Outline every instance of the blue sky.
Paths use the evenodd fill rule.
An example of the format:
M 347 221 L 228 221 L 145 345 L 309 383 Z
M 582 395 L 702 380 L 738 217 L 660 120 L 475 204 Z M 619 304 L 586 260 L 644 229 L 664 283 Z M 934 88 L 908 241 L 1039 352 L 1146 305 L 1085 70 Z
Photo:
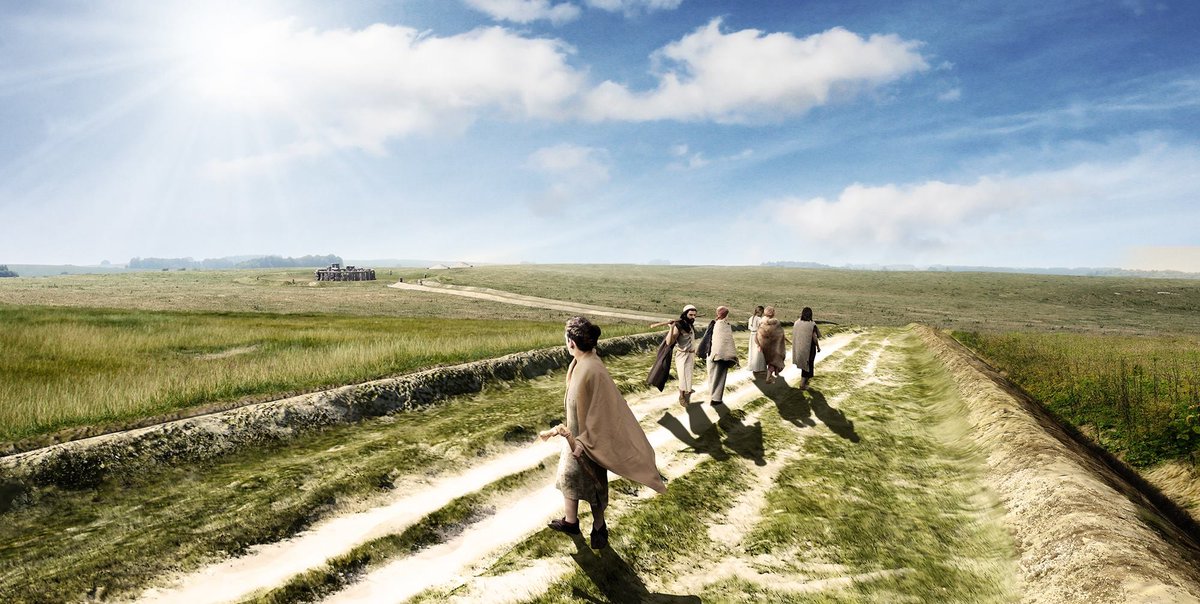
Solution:
M 122 263 L 133 257 L 338 254 L 347 258 L 420 258 L 482 262 L 651 262 L 740 265 L 782 260 L 859 264 L 1117 267 L 1200 271 L 1200 4 L 1191 1 L 1107 0 L 932 2 L 625 0 L 410 0 L 339 2 L 2 2 L 0 21 L 0 263 Z

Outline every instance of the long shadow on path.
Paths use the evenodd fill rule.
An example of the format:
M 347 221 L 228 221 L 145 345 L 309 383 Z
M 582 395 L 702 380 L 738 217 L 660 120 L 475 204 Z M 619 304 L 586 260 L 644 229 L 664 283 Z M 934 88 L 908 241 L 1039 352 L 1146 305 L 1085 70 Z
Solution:
M 730 459 L 726 449 L 745 458 L 753 460 L 758 466 L 766 465 L 761 423 L 747 424 L 743 423 L 744 414 L 740 411 L 732 411 L 728 406 L 721 404 L 712 406 L 718 415 L 718 422 L 714 425 L 706 413 L 702 404 L 690 404 L 687 409 L 689 427 L 685 427 L 674 415 L 667 411 L 657 422 L 669 431 L 680 441 L 692 448 L 695 452 L 709 455 L 715 460 L 722 461 Z
M 812 427 L 816 425 L 813 415 L 840 437 L 858 443 L 861 439 L 854 429 L 853 422 L 847 418 L 843 412 L 829 405 L 825 396 L 821 391 L 811 387 L 806 390 L 802 390 L 793 387 L 781 379 L 772 384 L 767 384 L 764 380 L 756 379 L 755 383 L 762 393 L 774 402 L 782 418 L 799 427 Z
M 603 599 L 599 599 L 577 588 L 573 589 L 572 597 L 579 601 L 597 603 L 601 602 L 622 603 L 630 602 L 663 603 L 702 603 L 701 597 L 689 595 L 683 596 L 650 592 L 643 581 L 626 561 L 610 547 L 593 551 L 581 536 L 572 536 L 578 550 L 572 557 L 602 595 Z
M 699 404 L 689 405 L 687 410 L 689 418 L 690 431 L 673 415 L 668 411 L 656 422 L 673 434 L 680 441 L 692 448 L 695 452 L 710 455 L 714 460 L 723 461 L 729 458 L 721 443 L 720 436 Z

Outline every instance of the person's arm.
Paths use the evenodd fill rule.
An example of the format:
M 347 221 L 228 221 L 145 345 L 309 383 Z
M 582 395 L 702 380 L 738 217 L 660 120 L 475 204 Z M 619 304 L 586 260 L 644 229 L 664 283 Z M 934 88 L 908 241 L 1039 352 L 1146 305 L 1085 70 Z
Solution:
M 818 352 L 822 351 L 819 345 L 819 340 L 821 336 L 819 329 L 816 325 L 814 325 L 813 336 L 813 344 Z

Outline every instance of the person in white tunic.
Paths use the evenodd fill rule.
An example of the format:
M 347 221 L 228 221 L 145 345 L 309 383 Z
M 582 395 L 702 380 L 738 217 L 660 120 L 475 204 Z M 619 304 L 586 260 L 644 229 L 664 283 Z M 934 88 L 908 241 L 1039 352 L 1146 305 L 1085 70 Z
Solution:
M 756 373 L 765 372 L 767 368 L 765 358 L 755 339 L 759 327 L 764 320 L 764 307 L 760 305 L 755 307 L 754 314 L 749 318 L 748 327 L 750 333 L 748 350 L 747 367 L 750 371 Z

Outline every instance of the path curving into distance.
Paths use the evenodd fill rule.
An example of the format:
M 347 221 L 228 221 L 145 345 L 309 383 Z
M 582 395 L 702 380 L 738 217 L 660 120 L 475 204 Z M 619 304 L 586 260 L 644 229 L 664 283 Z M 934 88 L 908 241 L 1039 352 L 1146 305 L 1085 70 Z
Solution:
M 393 289 L 412 291 L 418 291 L 492 301 L 528 307 L 548 309 L 591 316 L 599 316 L 649 322 L 658 322 L 674 317 L 666 317 L 625 310 L 522 295 L 493 289 L 442 284 L 427 280 L 428 286 L 405 282 L 399 282 L 386 286 Z

